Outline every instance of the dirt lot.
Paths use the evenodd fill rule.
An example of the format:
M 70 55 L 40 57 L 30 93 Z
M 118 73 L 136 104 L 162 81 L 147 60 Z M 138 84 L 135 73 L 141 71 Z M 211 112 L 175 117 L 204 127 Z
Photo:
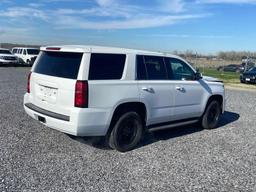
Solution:
M 29 68 L 0 68 L 0 170 L 0 191 L 104 191 L 215 191 L 256 191 L 256 129 L 255 125 L 256 113 L 256 98 L 254 92 L 235 90 L 227 90 L 227 107 L 218 128 L 213 130 L 203 130 L 194 125 L 148 134 L 137 149 L 124 154 L 111 150 L 98 143 L 94 143 L 91 138 L 74 138 L 46 127 L 28 117 L 24 112 L 22 104 L 24 93 L 26 89 L 26 78 Z
M 192 58 L 186 58 L 186 60 L 193 64 L 194 67 L 198 67 L 202 68 L 200 67 L 211 68 L 216 68 L 220 66 L 225 66 L 231 64 L 235 64 L 239 65 L 243 62 L 239 61 L 223 60 L 211 60 L 196 58 L 198 59 Z

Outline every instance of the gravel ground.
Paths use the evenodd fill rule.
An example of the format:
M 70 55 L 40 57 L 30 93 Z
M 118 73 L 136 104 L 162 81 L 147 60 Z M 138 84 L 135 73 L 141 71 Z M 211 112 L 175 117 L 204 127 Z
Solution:
M 255 128 L 256 110 L 256 93 L 236 90 L 227 90 L 227 111 L 221 120 L 220 127 L 213 130 L 202 130 L 194 126 L 189 126 L 148 134 L 137 149 L 124 154 L 108 149 L 102 145 L 96 143 L 90 138 L 74 138 L 62 133 L 45 127 L 27 116 L 23 110 L 22 102 L 24 93 L 26 89 L 26 76 L 29 68 L 0 68 L 0 191 L 112 191 L 215 191 L 256 191 L 256 132 Z

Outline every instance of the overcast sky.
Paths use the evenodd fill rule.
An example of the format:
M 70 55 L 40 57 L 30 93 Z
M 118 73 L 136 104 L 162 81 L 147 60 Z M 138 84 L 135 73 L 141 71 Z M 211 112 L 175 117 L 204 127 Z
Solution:
M 162 51 L 187 50 L 192 50 L 202 53 L 214 53 L 224 50 L 237 50 L 256 51 L 256 0 L 192 0 L 188 1 L 180 0 L 72 0 L 39 0 L 35 1 L 29 0 L 0 0 L 0 42 L 22 43 L 33 44 L 87 44 L 136 48 Z

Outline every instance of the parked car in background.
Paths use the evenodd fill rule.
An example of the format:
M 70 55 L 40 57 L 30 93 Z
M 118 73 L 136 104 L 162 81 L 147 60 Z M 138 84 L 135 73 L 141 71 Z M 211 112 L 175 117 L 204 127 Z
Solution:
M 243 72 L 245 68 L 243 67 L 245 66 L 234 64 L 229 64 L 231 65 L 221 66 L 216 69 L 219 71 L 234 72 L 238 72 L 236 73 L 240 72 Z
M 254 67 L 249 70 L 245 72 L 240 75 L 240 82 L 243 83 L 256 83 L 256 67 Z
M 20 61 L 21 62 L 28 65 L 32 66 L 39 53 L 39 49 L 37 48 L 31 48 L 19 47 L 15 47 L 12 49 L 12 53 L 18 57 L 19 57 Z
M 0 48 L 0 65 L 16 65 L 18 62 L 18 57 L 14 55 L 9 51 L 11 50 Z

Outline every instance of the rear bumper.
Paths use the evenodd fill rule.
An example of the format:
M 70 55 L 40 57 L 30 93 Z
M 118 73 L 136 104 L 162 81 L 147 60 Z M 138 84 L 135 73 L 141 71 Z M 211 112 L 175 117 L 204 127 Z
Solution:
M 43 115 L 47 115 L 46 116 L 61 120 L 66 121 L 70 121 L 70 117 L 65 115 L 60 114 L 49 111 L 36 106 L 31 103 L 27 103 L 23 105 L 26 105 L 24 106 L 30 109 Z
M 47 126 L 51 128 L 71 135 L 78 136 L 102 136 L 106 135 L 109 124 L 109 117 L 110 111 L 103 109 L 92 109 L 90 108 L 86 109 L 72 108 L 70 113 L 68 116 L 52 112 L 41 108 L 29 102 L 29 95 L 25 93 L 24 100 L 24 107 L 25 111 L 29 116 Z M 44 119 L 44 121 L 41 120 Z

